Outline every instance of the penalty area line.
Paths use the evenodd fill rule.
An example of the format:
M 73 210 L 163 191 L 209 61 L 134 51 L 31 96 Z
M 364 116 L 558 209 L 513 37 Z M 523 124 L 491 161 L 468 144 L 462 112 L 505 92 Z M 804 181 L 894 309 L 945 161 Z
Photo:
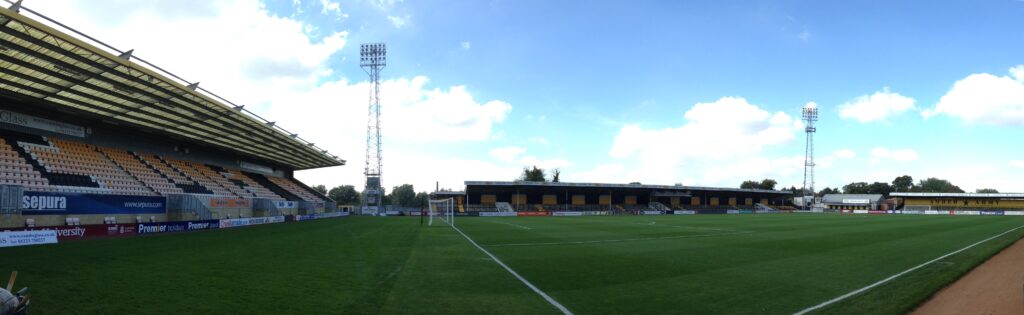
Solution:
M 843 300 L 871 289 L 886 283 L 901 276 L 941 260 L 964 251 L 991 240 L 1002 236 L 1024 227 L 1023 225 L 1017 227 L 988 238 L 977 242 L 955 251 L 949 253 L 906 270 L 864 287 L 808 308 L 801 310 L 793 315 L 802 315 Z
M 472 239 L 458 228 L 452 225 L 452 228 L 460 234 L 474 246 L 488 256 L 495 262 L 536 293 L 542 297 L 553 306 L 566 315 L 572 315 L 573 313 L 564 306 L 544 292 L 535 286 L 488 251 L 479 245 Z

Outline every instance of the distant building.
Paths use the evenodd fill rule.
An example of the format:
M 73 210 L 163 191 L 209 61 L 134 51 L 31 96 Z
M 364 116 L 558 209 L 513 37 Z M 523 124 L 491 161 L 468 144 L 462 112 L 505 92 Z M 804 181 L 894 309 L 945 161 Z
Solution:
M 1024 194 L 1020 193 L 891 193 L 892 197 L 901 199 L 903 205 L 905 210 L 973 210 L 996 209 L 1009 210 L 1024 209 Z
M 883 195 L 879 194 L 826 194 L 822 199 L 822 204 L 824 204 L 826 209 L 835 210 L 880 210 L 879 208 L 883 201 Z

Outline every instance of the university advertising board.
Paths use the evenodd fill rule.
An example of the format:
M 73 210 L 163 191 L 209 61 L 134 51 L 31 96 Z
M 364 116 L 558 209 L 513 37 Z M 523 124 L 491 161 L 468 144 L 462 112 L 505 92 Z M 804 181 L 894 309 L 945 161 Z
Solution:
M 58 239 L 63 241 L 89 239 L 103 237 L 113 237 L 132 236 L 136 235 L 136 225 L 132 224 L 113 224 L 109 225 L 103 224 L 95 225 L 63 226 L 38 227 L 13 229 L 7 231 L 54 231 Z
M 26 191 L 22 197 L 21 211 L 23 215 L 57 215 L 80 214 L 150 214 L 166 212 L 166 197 L 115 195 L 87 194 L 44 192 L 32 192 Z

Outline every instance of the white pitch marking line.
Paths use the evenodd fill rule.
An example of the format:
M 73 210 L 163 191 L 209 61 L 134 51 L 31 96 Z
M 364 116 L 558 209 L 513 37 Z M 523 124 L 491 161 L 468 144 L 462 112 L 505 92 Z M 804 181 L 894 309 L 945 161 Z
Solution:
M 479 245 L 467 235 L 458 228 L 454 226 L 451 227 L 453 228 L 473 245 L 488 256 L 494 261 L 519 280 L 536 293 L 542 297 L 552 305 L 566 315 L 573 315 L 573 313 L 564 306 L 542 291 L 516 272 L 501 261 L 495 256 Z
M 733 233 L 721 233 L 711 234 L 689 235 L 666 236 L 662 237 L 636 238 L 621 239 L 601 240 L 577 241 L 567 242 L 555 242 L 533 243 L 517 243 L 484 245 L 490 247 L 528 246 L 564 245 L 594 244 L 599 243 L 629 242 L 636 241 L 658 240 L 687 238 L 708 237 L 746 234 L 755 233 L 752 231 L 740 231 Z
M 1019 229 L 1024 228 L 1024 224 L 1017 227 L 967 246 L 911 268 L 859 289 L 835 298 L 797 312 L 795 315 L 802 315 L 840 301 L 868 290 L 883 284 L 901 276 L 930 264 L 946 258 L 953 255 L 964 251 L 978 245 L 1007 234 Z
M 526 230 L 532 230 L 533 228 L 521 225 L 511 223 L 496 221 L 487 220 L 486 222 L 497 223 L 511 226 Z

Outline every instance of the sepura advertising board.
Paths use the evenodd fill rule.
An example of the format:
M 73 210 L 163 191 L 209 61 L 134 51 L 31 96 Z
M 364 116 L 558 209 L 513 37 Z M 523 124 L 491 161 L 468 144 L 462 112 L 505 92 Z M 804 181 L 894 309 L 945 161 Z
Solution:
M 42 192 L 33 192 L 25 191 L 22 200 L 21 209 L 23 215 L 57 215 L 80 214 L 143 214 L 166 213 L 166 197 L 89 194 Z

